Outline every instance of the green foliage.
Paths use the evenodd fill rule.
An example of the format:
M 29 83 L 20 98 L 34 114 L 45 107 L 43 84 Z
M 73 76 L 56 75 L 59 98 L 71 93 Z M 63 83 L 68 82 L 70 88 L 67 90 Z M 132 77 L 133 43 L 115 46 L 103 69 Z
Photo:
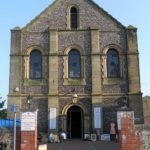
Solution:
M 0 119 L 2 119 L 6 118 L 7 115 L 6 110 L 7 109 L 3 109 L 5 103 L 5 99 L 4 101 L 0 101 Z
M 0 119 L 3 119 L 7 118 L 7 110 L 5 109 L 1 110 L 0 111 Z
M 5 101 L 1 101 L 3 102 L 0 102 L 0 109 L 2 109 L 5 103 Z

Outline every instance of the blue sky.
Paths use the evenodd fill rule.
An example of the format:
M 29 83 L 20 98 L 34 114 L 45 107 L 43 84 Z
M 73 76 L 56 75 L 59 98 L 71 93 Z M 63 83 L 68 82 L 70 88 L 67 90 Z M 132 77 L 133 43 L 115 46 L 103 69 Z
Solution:
M 149 55 L 150 57 L 150 47 L 149 49 L 148 45 L 150 42 L 149 38 L 150 32 L 150 18 L 149 20 L 150 11 L 149 7 L 150 5 L 150 1 L 148 0 L 112 0 L 94 0 L 95 2 L 125 26 L 132 25 L 138 28 L 138 44 L 140 56 L 140 62 L 141 84 L 141 89 L 144 95 L 150 95 L 150 66 L 149 59 L 150 61 Z M 0 53 L 1 51 L 0 58 L 0 92 L 1 96 L 3 99 L 7 99 L 8 90 L 9 84 L 9 64 L 10 44 L 10 30 L 16 26 L 18 26 L 23 27 L 35 17 L 42 11 L 50 4 L 54 1 L 52 0 L 40 0 L 42 1 L 36 0 L 1 0 L 0 9 Z

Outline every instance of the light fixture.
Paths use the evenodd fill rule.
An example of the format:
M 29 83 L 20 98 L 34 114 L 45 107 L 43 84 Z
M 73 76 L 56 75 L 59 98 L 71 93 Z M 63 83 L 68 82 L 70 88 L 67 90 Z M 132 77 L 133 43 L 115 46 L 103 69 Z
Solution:
M 76 93 L 72 95 L 73 98 L 77 98 L 78 96 Z
M 76 93 L 72 95 L 72 97 L 73 99 L 72 98 L 73 103 L 77 103 L 77 101 L 78 95 Z
M 15 87 L 14 90 L 15 92 L 19 92 L 20 88 L 19 90 L 19 87 Z
M 31 98 L 30 93 L 27 97 L 27 104 L 28 108 L 27 106 L 28 110 L 30 110 L 31 101 Z

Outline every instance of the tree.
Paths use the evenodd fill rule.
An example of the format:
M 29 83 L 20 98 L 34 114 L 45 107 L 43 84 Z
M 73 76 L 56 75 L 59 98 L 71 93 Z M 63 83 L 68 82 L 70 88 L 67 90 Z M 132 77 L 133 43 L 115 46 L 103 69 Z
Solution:
M 5 103 L 5 101 L 1 101 L 3 102 L 0 102 L 0 109 L 2 109 Z
M 1 101 L 1 96 L 0 99 L 0 118 L 6 118 L 6 109 L 3 109 L 4 105 L 6 100 Z

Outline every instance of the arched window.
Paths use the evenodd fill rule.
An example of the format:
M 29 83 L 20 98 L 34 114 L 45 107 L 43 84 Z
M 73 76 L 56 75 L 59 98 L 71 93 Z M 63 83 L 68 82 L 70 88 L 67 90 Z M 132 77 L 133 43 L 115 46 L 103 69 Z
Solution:
M 116 78 L 120 76 L 120 72 L 119 61 L 119 57 L 118 52 L 114 49 L 112 48 L 108 50 L 107 55 L 107 77 L 110 78 Z
M 81 76 L 81 63 L 80 54 L 76 49 L 72 49 L 69 53 L 68 60 L 68 74 L 69 78 L 80 78 Z
M 37 50 L 33 50 L 30 54 L 30 79 L 40 79 L 42 76 L 42 57 L 41 52 Z
M 74 7 L 73 6 L 70 10 L 70 24 L 71 28 L 72 28 L 76 29 L 78 26 L 78 13 L 76 8 Z

